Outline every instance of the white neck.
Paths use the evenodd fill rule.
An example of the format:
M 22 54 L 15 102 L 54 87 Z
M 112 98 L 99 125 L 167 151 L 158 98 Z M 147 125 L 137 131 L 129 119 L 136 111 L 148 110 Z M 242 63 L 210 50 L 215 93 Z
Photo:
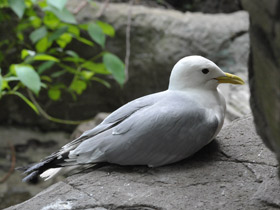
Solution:
M 226 104 L 225 99 L 221 93 L 220 92 L 218 88 L 214 89 L 191 88 L 187 88 L 186 90 L 180 90 L 180 92 L 185 93 L 199 104 L 204 108 L 212 112 L 216 113 L 216 117 L 217 117 L 220 123 L 219 127 L 221 128 L 223 124 L 224 119 L 226 110 Z M 171 88 L 170 91 L 176 91 Z

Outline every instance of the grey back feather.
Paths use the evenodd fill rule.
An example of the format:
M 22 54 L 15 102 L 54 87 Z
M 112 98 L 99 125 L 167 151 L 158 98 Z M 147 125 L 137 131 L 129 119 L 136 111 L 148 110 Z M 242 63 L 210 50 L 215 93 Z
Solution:
M 166 91 L 141 98 L 127 104 L 114 112 L 99 125 L 108 129 L 95 135 L 91 136 L 88 134 L 94 134 L 94 130 L 98 130 L 99 126 L 91 131 L 87 132 L 89 138 L 81 143 L 76 149 L 70 152 L 69 158 L 78 163 L 99 162 L 109 162 L 124 165 L 143 165 L 158 166 L 178 161 L 191 155 L 208 143 L 213 138 L 219 123 L 215 115 L 205 109 L 183 94 L 177 91 Z

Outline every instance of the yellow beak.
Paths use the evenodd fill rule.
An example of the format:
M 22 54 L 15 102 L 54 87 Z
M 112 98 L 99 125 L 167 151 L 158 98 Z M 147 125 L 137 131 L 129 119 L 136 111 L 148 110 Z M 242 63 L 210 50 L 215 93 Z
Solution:
M 237 84 L 242 85 L 246 83 L 239 77 L 235 75 L 227 73 L 224 74 L 227 76 L 223 76 L 215 78 L 217 81 L 218 79 L 218 83 L 226 83 Z

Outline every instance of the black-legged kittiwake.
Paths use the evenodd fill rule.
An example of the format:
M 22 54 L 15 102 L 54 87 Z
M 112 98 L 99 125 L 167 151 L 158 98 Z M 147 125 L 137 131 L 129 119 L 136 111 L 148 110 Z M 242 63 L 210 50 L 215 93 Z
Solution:
M 156 167 L 176 162 L 188 157 L 196 152 L 214 139 L 217 135 L 222 127 L 225 115 L 226 107 L 225 99 L 217 88 L 220 83 L 244 84 L 244 81 L 239 77 L 222 71 L 215 63 L 201 56 L 189 56 L 183 58 L 176 63 L 171 73 L 168 90 L 144 96 L 134 100 L 124 105 L 112 113 L 100 124 L 96 127 L 83 133 L 80 137 L 65 145 L 58 151 L 45 158 L 41 162 L 25 168 L 25 174 L 27 174 L 23 181 L 29 181 L 40 176 L 43 178 L 48 179 L 54 175 L 63 167 L 84 164 L 96 164 L 104 162 L 113 163 L 121 165 L 147 165 L 151 167 Z

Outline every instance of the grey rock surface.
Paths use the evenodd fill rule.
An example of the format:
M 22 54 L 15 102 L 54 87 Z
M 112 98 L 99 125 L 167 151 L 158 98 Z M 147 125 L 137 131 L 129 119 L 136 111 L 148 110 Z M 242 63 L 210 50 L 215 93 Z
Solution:
M 178 163 L 158 168 L 136 167 L 124 167 L 113 165 L 104 166 L 100 168 L 72 176 L 51 186 L 31 199 L 18 205 L 8 208 L 9 210 L 26 209 L 41 209 L 45 210 L 58 209 L 146 209 L 230 209 L 261 209 L 266 210 L 279 209 L 279 182 L 276 178 L 277 163 L 273 155 L 262 143 L 254 128 L 252 116 L 247 116 L 223 128 L 217 139 L 208 145 L 192 157 Z
M 206 57 L 214 61 L 225 71 L 241 74 L 246 78 L 247 62 L 249 47 L 248 29 L 249 25 L 248 13 L 242 11 L 230 14 L 218 14 L 184 13 L 176 11 L 136 6 L 130 7 L 126 4 L 117 4 L 110 3 L 101 19 L 113 25 L 116 30 L 116 36 L 106 43 L 107 49 L 115 53 L 124 61 L 125 55 L 126 32 L 128 11 L 132 9 L 131 38 L 131 51 L 128 81 L 122 90 L 112 79 L 112 88 L 108 89 L 100 84 L 94 83 L 74 102 L 70 95 L 63 95 L 61 100 L 57 102 L 50 102 L 47 98 L 43 98 L 39 101 L 43 107 L 50 115 L 64 119 L 79 120 L 91 118 L 100 112 L 111 112 L 127 102 L 144 95 L 167 89 L 170 72 L 174 64 L 181 58 L 188 55 L 198 54 Z M 10 124 L 35 125 L 45 130 L 58 129 L 66 129 L 70 131 L 74 127 L 59 125 L 38 117 L 28 106 L 15 97 L 7 97 L 0 101 L 0 123 Z M 237 90 L 230 88 L 226 90 L 228 94 L 241 95 L 240 99 L 232 107 L 229 119 L 231 120 L 244 113 L 243 104 L 248 109 L 248 95 L 246 85 Z M 76 15 L 78 22 L 82 23 L 94 20 L 97 10 L 102 7 L 97 3 L 97 7 L 88 6 L 84 8 Z M 77 49 L 82 56 L 91 57 L 97 53 L 95 48 L 78 45 L 74 43 L 71 47 Z M 80 0 L 70 0 L 68 6 L 70 10 L 78 7 Z
M 0 151 L 0 180 L 7 174 L 11 166 L 12 153 L 9 144 L 13 146 L 15 150 L 16 163 L 16 167 L 24 166 L 38 161 L 44 157 L 50 154 L 65 144 L 68 143 L 70 135 L 64 132 L 52 132 L 46 133 L 25 128 L 13 127 L 0 127 L 0 138 L 1 142 Z M 34 185 L 25 183 L 21 181 L 23 177 L 19 171 L 14 171 L 5 182 L 0 182 L 0 209 L 22 202 L 31 197 L 35 195 L 42 190 L 54 183 L 60 180 L 63 177 L 57 177 L 53 180 Z
M 15 150 L 16 163 L 15 167 L 25 166 L 39 161 L 43 158 L 51 154 L 59 149 L 63 146 L 79 136 L 85 131 L 94 127 L 104 120 L 108 113 L 99 113 L 95 118 L 87 122 L 80 124 L 71 135 L 65 132 L 44 132 L 37 130 L 18 127 L 14 127 L 0 126 L 0 139 L 2 143 L 2 147 L 0 147 L 0 181 L 8 172 L 12 163 L 12 153 L 9 145 L 13 146 Z M 75 170 L 69 169 L 70 170 L 65 170 L 53 179 L 49 180 L 45 182 L 39 179 L 37 183 L 30 184 L 21 182 L 23 176 L 20 171 L 15 171 L 10 175 L 6 181 L 0 182 L 0 209 L 20 203 L 34 196 L 39 192 L 51 185 L 65 178 L 65 173 L 75 173 Z
M 280 2 L 275 0 L 273 1 L 262 1 L 254 2 L 247 0 L 242 1 L 244 7 L 249 11 L 251 19 L 250 33 L 251 43 L 251 53 L 249 65 L 249 75 L 251 95 L 251 105 L 257 127 L 257 131 L 261 136 L 264 142 L 270 149 L 276 153 L 280 163 L 280 87 L 279 83 L 280 79 L 280 64 L 279 60 L 280 54 L 280 16 L 279 14 Z

